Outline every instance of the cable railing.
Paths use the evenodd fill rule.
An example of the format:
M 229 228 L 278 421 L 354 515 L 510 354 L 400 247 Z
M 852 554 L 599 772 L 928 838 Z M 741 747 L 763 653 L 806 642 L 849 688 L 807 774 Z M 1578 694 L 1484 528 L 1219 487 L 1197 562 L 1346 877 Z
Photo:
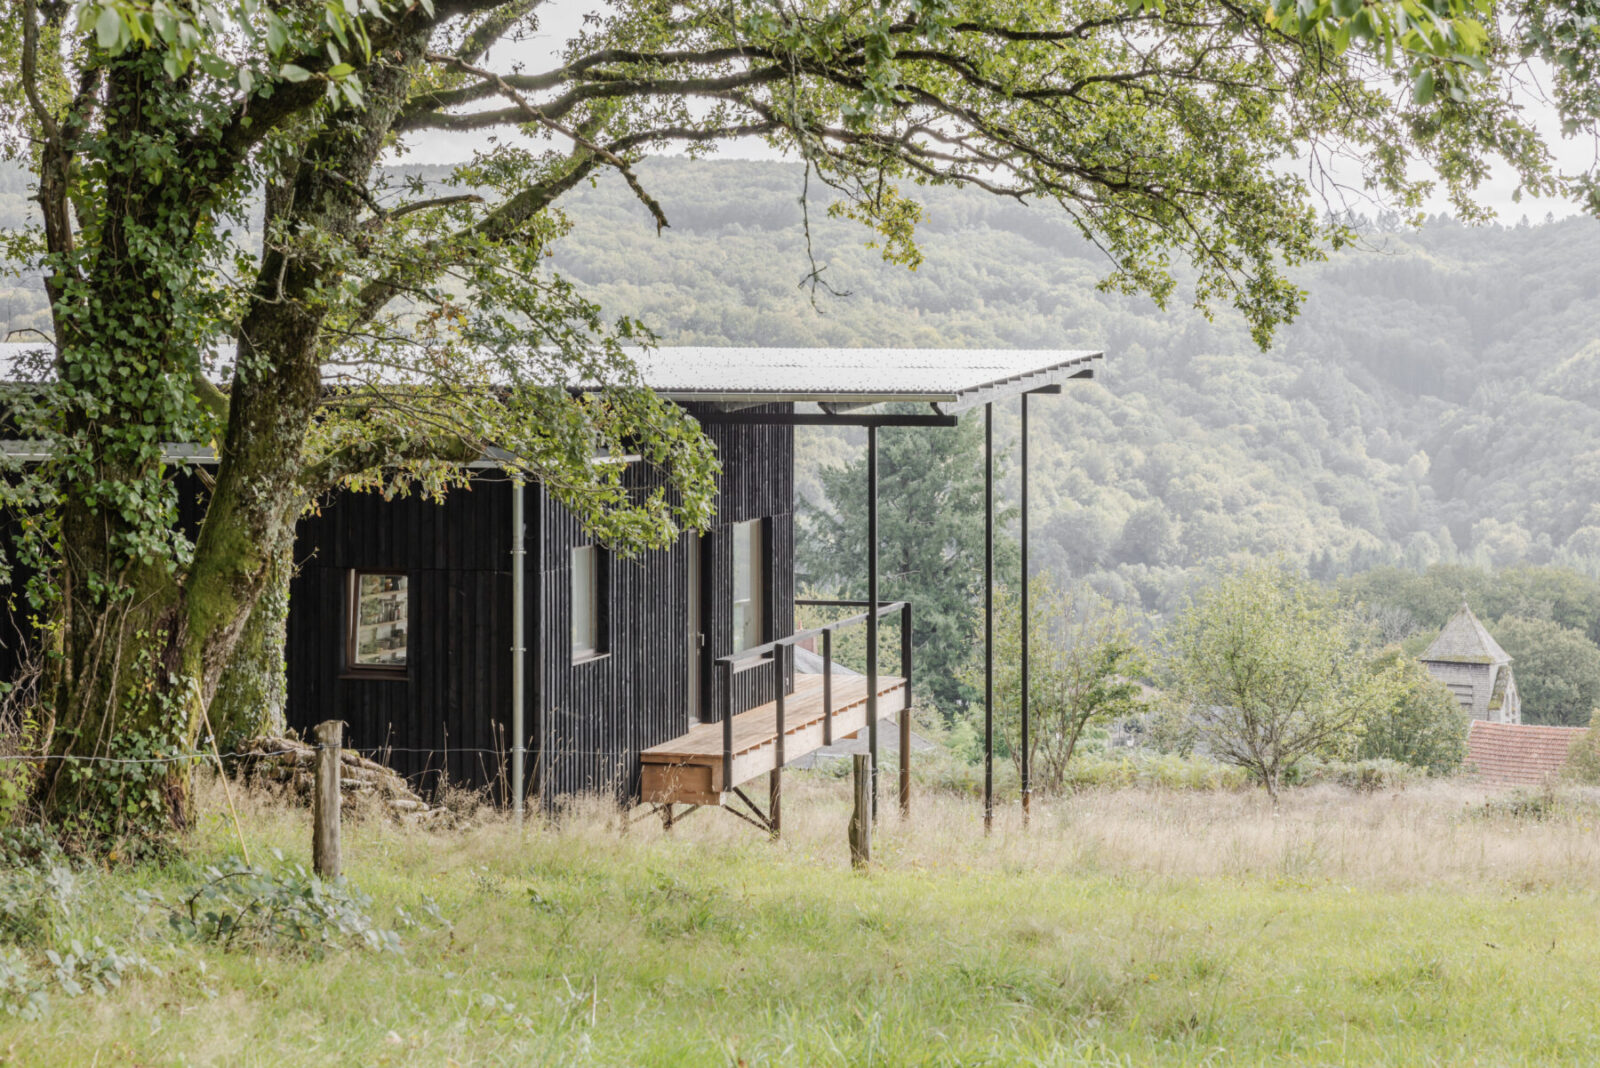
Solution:
M 898 601 L 814 628 L 801 630 L 781 638 L 715 659 L 722 685 L 722 766 L 724 790 L 733 788 L 734 741 L 733 736 L 734 702 L 733 677 L 750 670 L 770 665 L 774 682 L 775 768 L 782 768 L 785 763 L 786 714 L 785 671 L 793 646 L 810 639 L 821 637 L 823 705 L 823 746 L 833 745 L 833 636 L 836 631 L 865 623 L 871 618 L 900 614 L 901 637 L 900 676 L 903 680 L 903 713 L 909 714 L 912 698 L 912 604 L 907 601 Z M 867 676 L 867 714 L 869 733 L 876 736 L 878 680 L 875 657 L 870 658 Z M 797 607 L 871 607 L 868 601 L 829 599 L 796 599 Z M 873 750 L 875 780 L 876 746 Z M 902 753 L 901 764 L 907 763 Z

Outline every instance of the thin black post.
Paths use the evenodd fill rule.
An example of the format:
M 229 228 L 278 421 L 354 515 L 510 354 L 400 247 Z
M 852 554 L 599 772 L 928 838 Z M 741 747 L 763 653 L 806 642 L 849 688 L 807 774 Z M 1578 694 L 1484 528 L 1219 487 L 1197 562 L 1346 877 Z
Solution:
M 878 503 L 877 426 L 868 426 L 868 530 L 867 535 L 868 581 L 867 656 L 867 708 L 872 810 L 873 821 L 877 820 L 879 757 L 878 719 L 879 666 L 878 661 Z
M 722 689 L 722 706 L 723 774 L 722 790 L 726 792 L 734 788 L 733 775 L 733 674 L 731 662 L 725 661 L 721 663 Z
M 984 725 L 984 825 L 986 834 L 992 832 L 993 814 L 993 718 L 994 686 L 993 658 L 994 650 L 993 617 L 994 548 L 993 466 L 993 404 L 985 403 L 984 474 L 985 527 L 984 602 L 984 640 L 985 700 Z
M 911 779 L 911 720 L 912 698 L 912 622 L 910 601 L 901 606 L 901 657 L 900 674 L 903 681 L 903 703 L 899 718 L 899 759 L 900 807 L 902 819 L 910 816 Z
M 777 838 L 781 832 L 781 788 L 783 768 L 786 761 L 785 748 L 786 726 L 786 698 L 784 682 L 784 646 L 780 645 L 773 650 L 775 686 L 775 738 L 774 767 L 769 778 L 769 820 L 772 837 Z
M 825 627 L 822 633 L 823 687 L 823 738 L 825 746 L 832 746 L 833 740 L 832 670 L 832 627 Z
M 1021 395 L 1020 429 L 1021 447 L 1020 494 L 1021 617 L 1020 648 L 1021 726 L 1020 779 L 1023 826 L 1028 826 L 1031 804 L 1030 716 L 1031 710 L 1029 633 L 1030 629 L 1029 598 L 1029 398 L 1026 392 Z

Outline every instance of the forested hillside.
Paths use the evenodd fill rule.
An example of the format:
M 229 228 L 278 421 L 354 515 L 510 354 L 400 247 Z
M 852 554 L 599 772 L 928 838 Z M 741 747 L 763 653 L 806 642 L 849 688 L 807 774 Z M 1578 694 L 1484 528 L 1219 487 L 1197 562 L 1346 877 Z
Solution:
M 573 205 L 585 222 L 558 254 L 558 264 L 612 310 L 640 315 L 670 344 L 1094 347 L 1108 353 L 1101 381 L 1039 403 L 1040 560 L 1057 571 L 1092 575 L 1107 592 L 1155 611 L 1169 606 L 1193 566 L 1234 553 L 1283 555 L 1327 576 L 1380 564 L 1565 562 L 1593 572 L 1600 555 L 1600 264 L 1592 255 L 1600 225 L 1590 220 L 1469 229 L 1443 219 L 1408 233 L 1370 232 L 1361 247 L 1304 274 L 1305 313 L 1266 354 L 1255 349 L 1240 319 L 1221 313 L 1213 323 L 1178 300 L 1165 312 L 1146 299 L 1100 293 L 1103 261 L 1054 214 L 971 192 L 933 189 L 921 233 L 925 261 L 915 273 L 881 261 L 854 225 L 826 218 L 824 199 L 812 206 L 810 232 L 823 279 L 842 296 L 800 285 L 808 269 L 796 167 L 776 163 L 661 161 L 645 171 L 673 226 L 657 238 L 640 204 L 619 183 L 601 184 Z M 813 455 L 838 456 L 839 444 L 812 436 Z
M 1235 553 L 1283 555 L 1327 577 L 1380 564 L 1562 562 L 1592 573 L 1600 569 L 1600 268 L 1593 254 L 1600 225 L 1588 219 L 1472 230 L 1444 220 L 1404 233 L 1371 232 L 1361 247 L 1304 274 L 1305 313 L 1266 354 L 1255 349 L 1241 320 L 1226 313 L 1209 322 L 1179 297 L 1163 312 L 1148 300 L 1098 292 L 1103 261 L 1056 214 L 966 190 L 931 189 L 921 233 L 924 261 L 915 272 L 883 262 L 856 224 L 827 217 L 827 192 L 812 184 L 811 241 L 825 287 L 800 285 L 808 270 L 798 166 L 774 162 L 661 160 L 640 169 L 672 225 L 658 236 L 643 205 L 618 181 L 602 181 L 570 203 L 581 224 L 559 248 L 555 264 L 613 313 L 641 316 L 667 344 L 1090 347 L 1108 353 L 1102 379 L 1039 402 L 1036 560 L 1059 573 L 1091 576 L 1106 593 L 1154 612 L 1170 607 L 1196 565 Z M 15 326 L 45 326 L 36 285 L 0 283 L 0 312 Z M 816 496 L 815 464 L 846 456 L 849 442 L 820 432 L 802 432 L 808 465 L 799 484 Z M 0 175 L 0 224 L 16 224 L 26 201 L 20 175 Z

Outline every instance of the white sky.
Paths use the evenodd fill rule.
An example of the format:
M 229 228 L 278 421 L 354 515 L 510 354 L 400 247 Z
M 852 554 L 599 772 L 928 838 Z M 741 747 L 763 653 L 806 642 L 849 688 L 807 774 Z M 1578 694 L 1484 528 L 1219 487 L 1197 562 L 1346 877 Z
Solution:
M 593 0 L 550 0 L 541 7 L 541 23 L 537 34 L 526 40 L 501 43 L 482 63 L 504 73 L 518 66 L 530 73 L 556 66 L 561 46 L 580 29 L 583 15 L 604 7 Z M 1501 163 L 1478 191 L 1479 201 L 1496 212 L 1501 222 L 1516 223 L 1524 214 L 1531 222 L 1541 222 L 1548 213 L 1560 218 L 1578 213 L 1579 207 L 1565 199 L 1525 197 L 1519 202 L 1514 199 L 1518 181 L 1511 169 Z M 1578 171 L 1595 164 L 1596 145 L 1588 139 L 1562 141 L 1552 108 L 1530 95 L 1523 105 L 1550 145 L 1559 170 Z M 410 162 L 446 164 L 466 160 L 486 134 L 456 134 L 433 131 L 413 137 Z M 724 143 L 717 152 L 723 158 L 773 159 L 776 153 L 757 139 Z M 1427 207 L 1428 213 L 1450 212 L 1450 206 L 1442 196 L 1435 196 Z M 1376 214 L 1375 207 L 1354 203 L 1356 210 Z M 1337 176 L 1359 185 L 1359 174 Z

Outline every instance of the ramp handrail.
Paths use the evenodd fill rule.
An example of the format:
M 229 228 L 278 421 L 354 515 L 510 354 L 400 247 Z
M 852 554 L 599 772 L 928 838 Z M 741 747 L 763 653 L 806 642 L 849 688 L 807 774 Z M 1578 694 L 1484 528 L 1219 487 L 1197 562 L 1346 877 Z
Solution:
M 786 708 L 784 676 L 788 650 L 800 642 L 820 636 L 822 640 L 824 746 L 833 744 L 832 661 L 832 639 L 835 631 L 865 623 L 871 618 L 899 613 L 901 618 L 901 676 L 904 681 L 904 713 L 911 708 L 912 676 L 911 605 L 910 601 L 895 601 L 818 627 L 810 628 L 715 659 L 722 683 L 723 789 L 733 787 L 733 680 L 735 675 L 766 665 L 772 665 L 775 695 L 774 708 L 776 733 L 775 748 L 776 767 L 783 767 L 786 729 Z M 869 601 L 802 599 L 795 602 L 797 606 L 870 607 Z M 868 684 L 869 704 L 875 705 L 878 680 L 875 673 L 869 673 Z M 906 755 L 902 753 L 901 762 L 904 767 Z

